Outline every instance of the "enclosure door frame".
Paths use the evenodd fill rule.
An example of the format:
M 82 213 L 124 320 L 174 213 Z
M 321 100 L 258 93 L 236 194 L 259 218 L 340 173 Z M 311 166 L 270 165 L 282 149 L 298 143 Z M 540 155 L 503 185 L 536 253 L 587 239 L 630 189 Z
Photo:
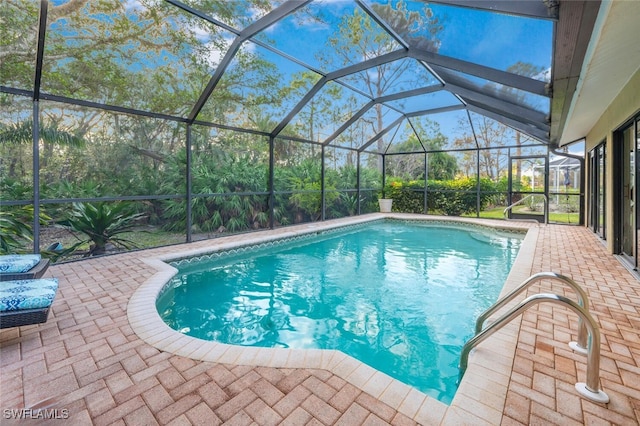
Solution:
M 548 217 L 549 209 L 548 203 L 549 183 L 549 159 L 548 155 L 536 155 L 514 156 L 509 156 L 507 202 L 509 206 L 530 195 L 543 195 L 547 201 L 543 203 L 543 210 L 541 214 L 535 213 L 514 213 L 513 207 L 507 211 L 508 219 L 532 219 L 542 223 Z M 531 191 L 523 191 L 513 187 L 517 183 L 521 183 L 522 176 L 514 176 L 514 170 L 518 170 L 517 166 L 517 162 L 529 162 L 533 166 L 536 160 L 540 160 L 543 162 L 537 166 L 543 168 L 543 186 L 542 190 L 536 190 L 535 181 L 535 167 L 532 171 L 532 186 Z M 520 164 L 520 171 L 524 170 Z

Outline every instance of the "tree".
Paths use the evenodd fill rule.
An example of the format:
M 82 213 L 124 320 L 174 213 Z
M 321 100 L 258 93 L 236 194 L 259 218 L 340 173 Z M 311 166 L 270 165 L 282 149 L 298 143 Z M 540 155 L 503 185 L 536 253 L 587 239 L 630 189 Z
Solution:
M 18 179 L 27 175 L 26 170 L 32 165 L 19 164 L 22 157 L 17 149 L 26 146 L 30 146 L 33 142 L 33 121 L 29 119 L 6 124 L 0 123 L 0 146 L 3 152 L 1 163 L 8 162 L 8 169 L 2 178 Z M 61 147 L 83 147 L 85 142 L 82 136 L 62 126 L 60 122 L 49 119 L 40 124 L 39 132 L 40 142 L 43 146 L 41 167 L 46 168 L 48 160 L 51 157 L 54 146 Z
M 484 89 L 487 94 L 493 92 L 493 96 L 518 104 L 526 104 L 526 94 L 511 87 L 502 85 L 490 86 L 486 85 Z M 519 61 L 508 67 L 505 71 L 532 78 L 541 75 L 544 71 L 544 67 Z M 521 147 L 523 143 L 531 139 L 517 130 L 515 133 L 516 157 L 522 155 L 522 151 Z M 516 162 L 516 181 L 520 181 L 522 173 L 520 162 Z M 536 108 L 532 104 L 532 108 Z
M 509 138 L 509 128 L 499 123 L 484 116 L 478 115 L 474 122 L 475 138 L 479 148 L 493 148 L 505 146 Z M 481 177 L 487 177 L 494 181 L 498 179 L 505 166 L 505 162 L 508 156 L 506 149 L 480 149 L 478 153 L 480 157 L 479 162 L 479 171 Z M 465 136 L 454 140 L 454 146 L 465 147 L 469 145 Z M 458 124 L 468 131 L 468 124 L 466 121 Z M 467 159 L 469 161 L 475 161 L 475 157 Z
M 181 12 L 177 7 L 153 0 L 141 0 L 134 2 L 103 2 L 84 0 L 68 0 L 64 2 L 49 2 L 44 64 L 42 75 L 42 92 L 102 103 L 186 117 L 199 97 L 229 45 L 229 33 L 191 14 Z M 34 62 L 38 31 L 38 2 L 26 2 L 22 0 L 7 0 L 0 3 L 0 14 L 3 18 L 0 42 L 0 81 L 3 86 L 22 88 L 33 88 Z M 218 1 L 204 0 L 197 3 L 200 9 L 226 22 L 241 26 L 255 19 L 255 15 L 269 12 L 273 6 L 261 0 L 251 0 L 240 6 Z M 246 73 L 256 69 L 273 80 L 278 78 L 271 70 L 264 70 L 264 62 L 256 61 L 250 53 L 240 51 L 237 56 L 240 66 L 225 75 L 226 81 L 216 92 L 216 101 L 231 99 L 231 86 L 242 87 Z M 82 112 L 75 115 L 76 129 L 86 132 L 102 119 L 102 111 L 87 112 L 86 108 L 70 107 Z M 96 115 L 100 116 L 97 121 L 91 118 Z
M 388 171 L 392 176 L 403 177 L 409 180 L 413 179 L 424 178 L 424 151 L 428 152 L 428 179 L 442 180 L 453 179 L 458 169 L 457 162 L 455 157 L 443 151 L 446 145 L 446 138 L 440 131 L 438 123 L 426 118 L 412 122 L 413 126 L 407 123 L 410 134 L 406 141 L 392 145 L 392 152 L 405 152 L 414 154 L 387 156 Z
M 366 14 L 356 7 L 353 14 L 344 16 L 340 22 L 338 32 L 326 41 L 332 53 L 319 58 L 332 69 L 344 67 L 383 55 L 399 48 L 398 44 L 387 32 L 383 30 Z M 428 6 L 424 6 L 421 12 L 408 10 L 405 2 L 399 1 L 394 6 L 390 3 L 386 5 L 380 5 L 376 3 L 372 6 L 378 15 L 394 26 L 401 28 L 405 39 L 422 47 L 429 46 L 432 52 L 438 49 L 437 35 L 443 28 Z M 360 86 L 363 82 L 371 98 L 377 98 L 385 94 L 402 78 L 406 78 L 415 63 L 408 61 L 395 61 L 390 63 L 382 64 L 367 72 L 345 77 L 346 82 L 354 78 L 360 80 Z M 370 124 L 375 135 L 384 130 L 383 109 L 381 103 L 373 107 L 375 111 L 375 118 Z M 382 137 L 377 142 L 378 152 L 383 152 L 386 138 Z
M 314 142 L 322 142 L 326 137 L 324 130 L 328 128 L 332 125 L 332 108 L 336 102 L 342 98 L 343 94 L 342 87 L 334 83 L 328 83 L 312 98 L 298 114 L 295 124 L 289 126 L 281 133 L 284 135 L 296 136 Z M 284 88 L 280 91 L 280 95 L 284 98 L 294 96 L 301 99 L 314 85 L 318 79 L 318 75 L 314 72 L 307 71 L 295 74 L 289 86 Z M 316 150 L 312 146 L 312 151 Z

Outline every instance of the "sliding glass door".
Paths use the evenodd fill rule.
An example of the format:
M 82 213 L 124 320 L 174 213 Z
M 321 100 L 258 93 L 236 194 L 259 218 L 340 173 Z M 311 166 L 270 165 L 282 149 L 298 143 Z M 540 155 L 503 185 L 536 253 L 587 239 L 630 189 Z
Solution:
M 605 186 L 606 178 L 605 159 L 606 145 L 603 142 L 589 153 L 590 168 L 589 166 L 590 173 L 589 212 L 589 225 L 594 232 L 604 239 L 606 238 L 605 219 Z
M 619 252 L 630 265 L 637 269 L 639 264 L 638 249 L 638 229 L 639 225 L 637 195 L 640 161 L 638 157 L 640 145 L 640 117 L 636 117 L 631 123 L 617 132 L 617 137 L 619 153 L 618 158 L 621 162 L 620 167 L 620 189 L 617 199 L 619 225 L 618 230 Z

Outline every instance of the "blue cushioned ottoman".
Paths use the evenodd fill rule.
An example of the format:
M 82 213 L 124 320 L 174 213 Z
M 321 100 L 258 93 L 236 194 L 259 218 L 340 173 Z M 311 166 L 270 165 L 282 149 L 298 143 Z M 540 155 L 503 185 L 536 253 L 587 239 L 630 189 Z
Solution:
M 43 259 L 40 254 L 14 254 L 10 255 L 0 255 L 0 281 L 24 280 L 40 278 L 43 276 L 49 265 L 49 259 Z
M 0 282 L 0 328 L 16 327 L 16 326 L 46 322 L 50 307 L 56 294 L 58 286 L 58 280 L 55 278 L 44 278 L 46 279 L 16 280 Z

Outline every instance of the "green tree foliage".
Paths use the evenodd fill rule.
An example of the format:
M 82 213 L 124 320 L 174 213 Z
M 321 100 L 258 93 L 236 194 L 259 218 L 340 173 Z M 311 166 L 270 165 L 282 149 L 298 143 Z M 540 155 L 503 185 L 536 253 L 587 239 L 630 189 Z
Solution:
M 498 147 L 508 145 L 514 133 L 512 129 L 484 116 L 479 116 L 474 120 L 475 136 L 475 140 L 480 148 Z M 496 180 L 507 171 L 508 149 L 480 149 L 479 169 L 481 177 L 487 177 L 492 180 Z M 463 159 L 461 166 L 475 171 L 476 157 L 476 150 L 471 150 L 463 154 Z M 474 138 L 470 135 L 454 140 L 454 147 L 468 147 L 469 145 L 467 138 Z M 466 128 L 467 124 L 463 123 L 458 123 Z
M 241 135 L 231 132 L 226 132 L 213 137 L 204 133 L 196 133 L 194 140 L 196 147 L 192 155 L 192 192 L 195 196 L 192 202 L 192 221 L 195 232 L 239 231 L 264 227 L 268 224 L 267 195 L 237 195 L 243 193 L 266 192 L 268 167 L 267 158 L 267 145 L 261 137 L 256 141 L 251 141 L 251 136 Z M 180 153 L 166 161 L 167 174 L 161 190 L 166 193 L 184 194 L 186 187 L 186 154 Z M 163 203 L 163 216 L 166 221 L 165 229 L 182 231 L 186 229 L 186 201 L 182 199 L 171 199 Z
M 13 123 L 0 123 L 0 151 L 3 155 L 0 161 L 2 168 L 2 178 L 14 181 L 20 180 L 25 184 L 31 184 L 27 180 L 30 174 L 26 171 L 32 169 L 32 155 L 26 153 L 31 153 L 33 144 L 33 120 L 24 120 Z M 42 147 L 40 168 L 40 173 L 46 177 L 48 167 L 50 163 L 49 159 L 53 156 L 54 149 L 82 148 L 86 145 L 83 137 L 70 129 L 65 127 L 53 118 L 49 118 L 39 125 L 39 136 Z
M 338 32 L 327 40 L 331 53 L 320 58 L 331 70 L 359 63 L 368 59 L 375 58 L 400 48 L 397 43 L 387 32 L 382 30 L 370 17 L 356 7 L 352 15 L 345 15 L 340 22 Z M 428 6 L 424 7 L 423 19 L 421 13 L 409 11 L 404 2 L 399 1 L 394 4 L 380 5 L 376 3 L 372 6 L 380 16 L 398 26 L 412 43 L 417 43 L 421 46 L 429 46 L 431 51 L 436 51 L 439 44 L 437 37 L 442 28 L 440 22 L 433 15 Z M 369 95 L 374 98 L 380 97 L 401 80 L 415 64 L 409 61 L 396 61 L 376 67 L 375 72 L 359 73 L 345 78 L 345 80 L 358 79 L 360 84 L 364 83 Z M 375 104 L 375 118 L 371 125 L 375 134 L 384 129 L 384 121 L 382 104 Z M 378 152 L 382 152 L 386 144 L 385 138 L 381 137 L 377 142 Z M 412 88 L 407 86 L 405 90 L 417 87 L 421 82 L 417 80 Z
M 230 46 L 235 34 L 167 3 L 154 0 L 124 1 L 67 0 L 49 3 L 41 92 L 49 94 L 187 118 Z M 168 199 L 136 203 L 138 210 L 99 203 L 40 205 L 58 223 L 69 213 L 76 230 L 86 236 L 81 244 L 93 244 L 92 254 L 102 252 L 106 241 L 129 248 L 121 233 L 144 216 L 148 222 L 174 231 L 186 230 L 186 168 L 187 126 L 175 121 L 113 112 L 97 108 L 40 100 L 40 198 L 61 199 L 157 195 Z M 193 232 L 240 231 L 268 226 L 269 145 L 266 137 L 198 125 L 202 121 L 272 132 L 291 103 L 300 100 L 321 77 L 313 71 L 298 73 L 291 80 L 247 42 L 238 51 L 190 128 Z M 363 105 L 361 99 L 336 82 L 328 82 L 279 135 L 293 140 L 275 140 L 275 225 L 317 220 L 321 215 L 321 143 Z M 324 175 L 326 217 L 339 217 L 372 210 L 381 184 L 380 156 L 364 152 L 358 192 L 357 149 L 384 126 L 383 108 L 379 103 L 335 142 L 348 149 L 344 155 L 326 148 Z M 2 200 L 28 200 L 33 197 L 32 100 L 28 96 L 0 93 L 0 188 Z M 0 85 L 20 89 L 33 89 L 40 3 L 20 0 L 0 1 Z M 358 6 L 351 15 L 343 17 L 336 32 L 326 42 L 331 55 L 320 57 L 320 68 L 335 70 L 397 50 L 402 47 Z M 403 1 L 393 1 L 383 5 L 374 2 L 371 6 L 410 45 L 435 53 L 438 49 L 442 24 L 425 4 L 421 13 L 411 11 Z M 448 143 L 436 127 L 415 125 L 418 132 L 392 149 L 429 153 L 429 182 L 449 182 L 465 166 L 443 151 Z M 356 85 L 373 99 L 394 88 L 395 92 L 424 86 L 424 75 L 409 81 L 407 71 L 416 64 L 407 58 L 340 78 L 340 83 Z M 272 1 L 252 0 L 244 2 L 201 0 L 188 3 L 239 31 L 275 7 Z M 409 179 L 424 178 L 424 156 L 386 157 L 394 175 Z M 17 242 L 24 245 L 31 219 L 11 206 L 3 220 Z M 534 72 L 521 63 L 512 72 Z M 318 142 L 314 144 L 296 143 L 296 137 Z M 382 152 L 388 142 L 381 138 L 377 150 Z M 487 160 L 487 174 L 494 171 L 492 164 Z M 465 192 L 457 186 L 450 191 Z
M 454 178 L 458 170 L 457 161 L 455 157 L 445 152 L 446 138 L 440 131 L 438 123 L 427 119 L 406 126 L 412 131 L 406 141 L 393 144 L 389 151 L 400 153 L 414 153 L 403 155 L 392 155 L 387 157 L 387 174 L 396 177 L 401 177 L 408 180 L 417 179 L 424 179 L 424 151 L 428 152 L 428 179 L 443 180 Z
M 395 7 L 392 2 L 385 4 L 373 3 L 372 7 L 377 14 L 385 19 L 392 26 L 393 30 L 412 46 L 416 48 L 432 52 L 437 52 L 440 46 L 439 35 L 444 28 L 443 21 L 434 15 L 431 9 L 425 5 L 421 11 L 412 11 L 407 8 L 406 2 L 400 0 L 396 2 Z
M 466 121 L 458 124 L 461 130 L 466 130 L 464 135 L 453 143 L 454 147 L 466 147 L 475 145 L 476 140 L 480 148 L 498 147 L 509 145 L 516 145 L 514 155 L 518 156 L 522 154 L 521 146 L 533 140 L 520 132 L 514 130 L 503 124 L 484 116 L 479 116 L 474 120 L 475 136 L 468 132 L 468 125 Z M 507 150 L 493 149 L 494 150 L 482 149 L 480 153 L 480 174 L 496 181 L 507 172 L 507 162 L 508 154 Z M 487 85 L 483 88 L 484 92 L 503 100 L 517 104 L 525 101 L 525 93 L 506 86 Z M 506 69 L 509 72 L 533 78 L 542 74 L 545 70 L 530 63 L 517 62 Z M 460 167 L 467 169 L 475 169 L 475 152 L 469 151 Z M 517 181 L 520 177 L 522 172 L 518 163 L 515 171 Z M 533 110 L 536 107 L 532 105 Z

